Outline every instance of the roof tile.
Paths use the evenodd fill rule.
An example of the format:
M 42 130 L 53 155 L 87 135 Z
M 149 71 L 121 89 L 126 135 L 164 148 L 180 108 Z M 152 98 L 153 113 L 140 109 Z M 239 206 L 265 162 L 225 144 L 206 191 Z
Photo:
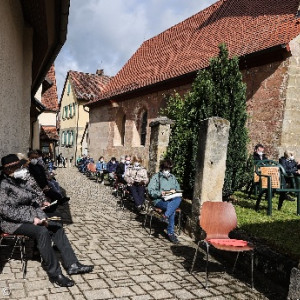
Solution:
M 105 88 L 100 97 L 92 99 L 90 103 L 109 98 L 172 78 L 176 77 L 208 67 L 210 58 L 218 55 L 218 45 L 223 42 L 227 44 L 231 56 L 241 56 L 282 44 L 287 44 L 300 33 L 300 24 L 296 17 L 299 4 L 299 0 L 227 0 L 222 0 L 156 36 L 144 42 L 141 46 Z

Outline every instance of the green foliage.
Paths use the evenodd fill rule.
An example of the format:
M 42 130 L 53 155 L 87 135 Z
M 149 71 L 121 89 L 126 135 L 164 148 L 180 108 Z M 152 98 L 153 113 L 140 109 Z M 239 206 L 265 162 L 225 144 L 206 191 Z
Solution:
M 245 124 L 247 119 L 246 106 L 246 87 L 242 80 L 242 76 L 239 70 L 239 63 L 236 57 L 229 59 L 227 47 L 223 44 L 219 46 L 220 51 L 218 57 L 212 59 L 208 69 L 199 71 L 190 91 L 182 98 L 178 94 L 168 99 L 167 107 L 162 113 L 172 119 L 176 122 L 171 134 L 167 156 L 174 160 L 175 164 L 174 172 L 187 194 L 191 195 L 193 190 L 195 170 L 195 162 L 198 146 L 198 136 L 200 121 L 213 116 L 221 117 L 230 121 L 229 143 L 227 153 L 226 171 L 223 192 L 224 197 L 227 197 L 244 184 L 244 177 L 247 159 L 247 153 L 246 148 L 248 140 L 248 136 Z

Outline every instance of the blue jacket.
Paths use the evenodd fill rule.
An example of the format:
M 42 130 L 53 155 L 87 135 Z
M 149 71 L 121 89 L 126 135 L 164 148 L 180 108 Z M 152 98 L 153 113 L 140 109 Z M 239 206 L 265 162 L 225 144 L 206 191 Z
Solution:
M 105 164 L 107 163 L 98 161 L 96 164 L 96 167 L 97 171 L 101 171 L 106 170 L 107 165 Z

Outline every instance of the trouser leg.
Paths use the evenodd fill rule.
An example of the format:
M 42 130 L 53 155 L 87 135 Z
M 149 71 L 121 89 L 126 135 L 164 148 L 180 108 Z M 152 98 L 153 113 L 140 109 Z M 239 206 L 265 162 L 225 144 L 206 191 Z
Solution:
M 61 224 L 57 222 L 51 222 L 50 220 L 49 227 L 48 225 L 49 230 L 52 234 L 52 239 L 59 250 L 61 254 L 64 266 L 67 268 L 71 266 L 73 263 L 78 262 L 78 261 L 69 241 L 67 237 Z
M 139 186 L 137 187 L 138 199 L 138 206 L 141 205 L 143 205 L 145 200 L 145 187 L 143 186 Z
M 31 224 L 22 224 L 15 232 L 15 234 L 21 234 L 29 237 L 36 240 L 39 251 L 44 263 L 47 272 L 50 277 L 55 277 L 62 273 L 58 260 L 54 251 L 51 245 L 51 234 L 45 226 L 38 226 Z
M 175 219 L 176 210 L 179 206 L 181 202 L 181 198 L 179 197 L 178 197 L 168 201 L 167 209 L 165 212 L 165 216 L 168 217 L 169 223 L 167 229 L 168 234 L 172 234 L 174 233 Z
M 139 207 L 139 197 L 137 189 L 137 186 L 133 185 L 134 186 L 129 186 L 128 189 L 132 195 L 132 196 L 134 200 L 136 208 L 138 205 Z

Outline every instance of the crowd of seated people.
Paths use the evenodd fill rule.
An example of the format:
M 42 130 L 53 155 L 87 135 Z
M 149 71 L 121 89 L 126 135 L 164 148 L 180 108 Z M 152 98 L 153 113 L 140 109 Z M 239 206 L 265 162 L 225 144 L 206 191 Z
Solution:
M 97 171 L 102 172 L 101 180 L 104 181 L 104 174 L 108 174 L 108 180 L 112 181 L 113 194 L 117 196 L 118 195 L 117 191 L 122 189 L 126 194 L 129 192 L 134 204 L 135 209 L 138 214 L 146 214 L 145 205 L 145 196 L 147 191 L 153 205 L 163 211 L 162 221 L 168 224 L 167 228 L 167 232 L 169 240 L 174 243 L 178 243 L 178 240 L 174 232 L 175 220 L 175 213 L 181 202 L 181 195 L 167 200 L 165 198 L 166 194 L 175 193 L 181 189 L 175 176 L 171 173 L 172 169 L 172 162 L 169 160 L 163 160 L 160 165 L 160 171 L 152 176 L 149 183 L 149 178 L 147 170 L 143 165 L 143 161 L 140 156 L 122 155 L 119 162 L 115 157 L 111 157 L 107 164 L 103 156 L 100 157 L 96 164 Z M 86 162 L 87 157 L 83 157 L 85 162 Z
M 53 210 L 49 211 L 53 199 L 60 200 L 59 199 L 58 193 L 48 193 L 51 191 L 44 168 L 38 164 L 38 159 L 39 155 L 37 151 L 31 151 L 28 153 L 29 159 L 21 159 L 15 154 L 10 154 L 1 158 L 0 204 L 0 227 L 3 232 L 10 234 L 24 235 L 32 238 L 35 242 L 42 258 L 43 262 L 43 266 L 47 273 L 51 282 L 62 287 L 70 287 L 74 285 L 74 281 L 64 275 L 51 243 L 54 243 L 60 252 L 64 268 L 65 268 L 68 275 L 82 274 L 93 271 L 93 266 L 84 265 L 79 262 L 64 231 L 62 224 L 57 220 L 52 220 L 49 218 L 57 213 Z

